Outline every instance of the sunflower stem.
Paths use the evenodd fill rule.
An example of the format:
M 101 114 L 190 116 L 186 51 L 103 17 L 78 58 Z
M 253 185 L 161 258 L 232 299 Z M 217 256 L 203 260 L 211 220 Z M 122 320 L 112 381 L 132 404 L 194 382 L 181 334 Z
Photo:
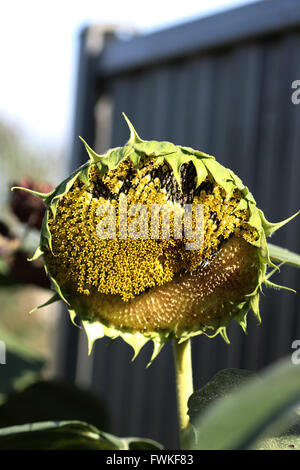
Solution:
M 179 426 L 179 431 L 181 447 L 184 450 L 188 432 L 189 425 L 188 406 L 188 400 L 193 392 L 193 376 L 192 369 L 191 346 L 191 341 L 189 340 L 179 344 L 174 338 L 173 342 L 173 346 L 176 378 L 177 400 Z

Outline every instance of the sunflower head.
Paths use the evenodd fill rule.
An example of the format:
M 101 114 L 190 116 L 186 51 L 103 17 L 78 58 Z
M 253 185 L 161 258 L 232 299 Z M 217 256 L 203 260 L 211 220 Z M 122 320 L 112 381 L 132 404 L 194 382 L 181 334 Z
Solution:
M 120 336 L 135 349 L 135 357 L 143 345 L 150 340 L 154 342 L 153 360 L 168 339 L 177 338 L 179 342 L 202 333 L 212 336 L 219 334 L 227 341 L 226 327 L 233 318 L 246 330 L 246 314 L 251 307 L 259 321 L 259 295 L 262 285 L 271 285 L 266 272 L 268 266 L 274 267 L 269 257 L 266 238 L 290 219 L 274 224 L 268 222 L 249 191 L 232 171 L 222 166 L 211 156 L 191 148 L 175 145 L 169 142 L 142 141 L 125 115 L 130 131 L 130 137 L 125 146 L 111 149 L 104 155 L 98 155 L 83 141 L 90 159 L 48 194 L 34 193 L 43 199 L 47 207 L 42 227 L 40 244 L 34 257 L 43 255 L 44 263 L 55 293 L 50 302 L 61 299 L 67 304 L 73 323 L 76 315 L 80 316 L 88 337 L 90 351 L 95 340 L 104 336 L 115 338 Z

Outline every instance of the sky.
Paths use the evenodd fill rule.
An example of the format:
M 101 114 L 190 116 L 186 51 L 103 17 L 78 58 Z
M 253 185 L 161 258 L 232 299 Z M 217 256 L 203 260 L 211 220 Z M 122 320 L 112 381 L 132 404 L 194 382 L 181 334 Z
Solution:
M 251 2 L 251 0 L 187 0 L 181 1 L 151 0 L 150 2 L 130 0 L 125 1 L 69 0 L 11 0 L 7 1 L 1 0 L 0 5 L 0 56 L 1 62 L 0 85 L 0 120 L 4 119 L 17 128 L 20 132 L 33 147 L 43 146 L 59 152 L 67 144 L 71 130 L 77 54 L 78 34 L 83 25 L 96 24 L 134 27 L 142 33 L 146 33 L 172 25 Z

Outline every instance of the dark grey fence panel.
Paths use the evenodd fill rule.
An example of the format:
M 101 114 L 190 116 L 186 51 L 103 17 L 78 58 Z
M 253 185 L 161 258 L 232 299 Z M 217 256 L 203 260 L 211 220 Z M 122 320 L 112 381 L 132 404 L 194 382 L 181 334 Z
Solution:
M 97 101 L 103 94 L 110 96 L 113 106 L 111 147 L 124 144 L 128 138 L 128 129 L 120 114 L 123 110 L 134 123 L 139 134 L 146 139 L 169 140 L 203 150 L 214 155 L 223 164 L 233 169 L 245 181 L 270 220 L 280 220 L 299 210 L 300 142 L 300 107 L 291 103 L 291 82 L 300 78 L 300 1 L 269 0 L 146 36 L 127 41 L 113 40 L 107 43 L 99 54 L 82 63 L 90 72 L 90 79 L 79 82 L 86 94 L 79 94 L 77 110 L 80 133 L 93 144 L 97 131 L 93 113 Z M 149 369 L 144 369 L 152 350 L 149 344 L 134 363 L 130 362 L 132 352 L 128 345 L 119 340 L 112 343 L 105 339 L 96 343 L 92 361 L 92 372 L 84 381 L 92 385 L 107 402 L 112 412 L 112 431 L 120 435 L 133 434 L 152 437 L 171 447 L 178 444 L 176 427 L 174 377 L 171 348 L 168 344 L 159 357 Z M 229 327 L 230 347 L 220 338 L 211 340 L 204 336 L 193 339 L 195 386 L 199 387 L 222 367 L 241 367 L 257 370 L 284 355 L 290 354 L 292 341 L 300 337 L 300 297 L 288 292 L 264 290 L 261 301 L 262 325 L 258 327 L 257 322 L 250 312 L 247 337 L 236 323 Z M 300 217 L 275 235 L 272 241 L 300 252 Z M 295 268 L 284 267 L 275 279 L 294 288 L 300 286 L 300 274 Z M 75 340 L 66 352 L 66 358 L 76 357 L 77 346 Z M 76 377 L 79 382 L 82 378 L 79 371 Z
M 107 76 L 138 68 L 143 68 L 158 63 L 189 56 L 205 50 L 210 50 L 245 41 L 258 37 L 263 37 L 287 29 L 297 28 L 300 20 L 299 0 L 265 0 L 204 18 L 184 24 L 145 36 L 138 36 L 128 43 L 124 41 L 111 41 L 104 50 L 99 60 L 99 73 L 103 76 Z

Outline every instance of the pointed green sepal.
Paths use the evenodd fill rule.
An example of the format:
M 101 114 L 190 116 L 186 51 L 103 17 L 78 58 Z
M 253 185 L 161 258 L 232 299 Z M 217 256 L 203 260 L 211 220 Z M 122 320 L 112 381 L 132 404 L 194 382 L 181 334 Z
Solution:
M 286 286 L 282 286 L 274 283 L 266 279 L 264 282 L 265 285 L 269 288 L 271 288 L 277 290 L 285 290 L 289 291 L 293 293 L 295 293 L 297 292 L 293 289 Z
M 88 187 L 90 186 L 89 175 L 89 171 L 91 166 L 89 165 L 88 165 L 84 167 L 79 174 L 78 177 L 79 180 Z
M 66 179 L 56 188 L 55 193 L 51 199 L 51 201 L 49 201 L 48 206 L 51 211 L 54 220 L 56 218 L 56 214 L 58 205 L 61 198 L 66 194 L 67 194 L 72 187 L 74 183 L 80 175 L 84 170 L 86 166 L 87 165 L 83 165 L 79 170 L 72 173 L 69 178 Z
M 36 250 L 35 251 L 35 252 L 31 258 L 27 258 L 27 262 L 28 261 L 30 262 L 35 260 L 37 259 L 42 255 L 45 253 L 41 250 L 40 246 L 38 246 Z
M 180 171 L 182 163 L 182 161 L 180 153 L 173 153 L 164 157 L 164 160 L 168 163 L 172 170 L 177 183 L 180 189 L 181 189 L 181 175 Z
M 149 336 L 138 332 L 134 333 L 118 330 L 112 327 L 109 327 L 98 321 L 92 322 L 83 320 L 82 324 L 87 335 L 88 343 L 88 354 L 90 355 L 94 344 L 96 340 L 104 337 L 108 337 L 113 340 L 120 337 L 128 344 L 133 348 L 134 354 L 132 358 L 133 362 L 143 347 L 149 340 L 153 339 L 151 333 Z
M 131 361 L 134 361 L 143 347 L 143 346 L 151 339 L 141 333 L 135 332 L 137 333 L 122 332 L 120 336 L 121 336 L 124 341 L 131 346 L 134 352 L 133 357 L 132 355 Z
M 77 317 L 77 312 L 69 305 L 67 308 L 70 318 L 71 321 L 74 326 L 80 329 L 82 329 L 82 327 L 75 321 Z
M 244 210 L 248 210 L 249 204 L 249 202 L 245 199 L 242 198 L 239 202 L 237 206 L 236 207 L 233 212 L 235 213 L 235 212 Z
M 66 299 L 59 285 L 55 279 L 51 274 L 48 269 L 46 262 L 45 261 L 44 265 L 46 273 L 49 277 L 53 290 L 59 295 L 60 299 L 64 301 L 69 307 L 70 305 L 70 303 Z
M 42 304 L 36 307 L 31 310 L 30 310 L 29 314 L 31 314 L 37 310 L 52 304 L 60 300 L 60 297 L 56 292 L 49 300 Z
M 130 159 L 137 170 L 139 169 L 139 165 L 141 157 L 141 154 L 137 153 L 134 150 L 129 156 Z
M 226 327 L 222 327 L 219 332 L 219 333 L 227 344 L 230 344 L 230 342 L 227 334 Z
M 153 346 L 153 351 L 150 360 L 147 365 L 146 368 L 150 367 L 154 360 L 159 354 L 165 344 L 166 340 L 166 338 L 162 335 L 158 335 L 160 336 L 155 336 L 152 338 Z
M 144 142 L 143 141 L 139 136 L 136 131 L 134 127 L 124 112 L 122 112 L 122 114 L 129 128 L 130 132 L 130 137 L 128 141 L 127 145 Z
M 254 314 L 257 319 L 259 324 L 261 323 L 261 318 L 259 308 L 259 294 L 256 294 L 250 298 L 250 306 Z
M 44 216 L 41 229 L 41 235 L 40 250 L 44 252 L 44 247 L 47 251 L 49 249 L 52 253 L 52 240 L 51 233 L 49 227 L 48 220 L 49 222 L 49 211 L 47 210 Z
M 200 159 L 194 158 L 192 161 L 194 165 L 196 172 L 196 187 L 197 189 L 200 185 L 206 178 L 208 174 L 206 167 Z
M 270 236 L 271 235 L 280 228 L 285 225 L 298 215 L 300 211 L 297 212 L 288 218 L 280 222 L 276 223 L 271 223 L 267 221 L 265 217 L 263 212 L 259 208 L 258 211 L 260 214 L 262 222 L 262 225 L 264 229 L 266 236 Z
M 102 324 L 98 322 L 94 322 L 92 323 L 88 321 L 82 321 L 83 326 L 87 336 L 88 342 L 88 355 L 90 355 L 92 351 L 93 346 L 96 339 L 102 338 L 105 336 L 103 330 L 103 326 Z
M 101 160 L 102 165 L 110 171 L 113 170 L 118 167 L 121 162 L 125 159 L 129 157 L 129 159 L 134 152 L 134 149 L 132 148 L 133 147 L 128 145 L 124 147 L 117 147 L 110 150 L 104 155 L 103 156 Z
M 97 154 L 87 143 L 80 135 L 79 138 L 82 141 L 89 156 L 90 160 L 92 163 L 96 163 L 100 161 L 101 159 L 101 155 Z
M 182 150 L 182 152 L 192 155 L 193 155 L 201 159 L 208 159 L 215 160 L 215 157 L 211 155 L 205 153 L 198 150 L 194 149 L 193 148 L 179 145 L 178 147 Z
M 12 191 L 16 189 L 20 190 L 25 191 L 39 198 L 44 202 L 46 203 L 51 196 L 53 195 L 54 191 L 48 192 L 50 193 L 43 193 L 29 189 L 24 187 L 15 186 L 11 188 L 11 192 Z

